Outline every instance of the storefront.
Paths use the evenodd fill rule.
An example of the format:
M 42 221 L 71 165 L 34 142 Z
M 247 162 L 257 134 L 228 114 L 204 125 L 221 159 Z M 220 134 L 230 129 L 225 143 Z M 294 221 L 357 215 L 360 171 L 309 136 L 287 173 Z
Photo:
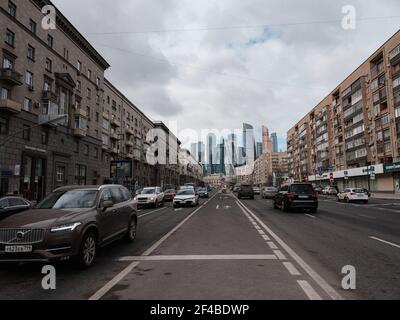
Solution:
M 333 185 L 337 186 L 341 190 L 348 188 L 365 188 L 371 190 L 372 192 L 377 191 L 390 191 L 388 190 L 379 190 L 381 186 L 387 186 L 387 181 L 386 176 L 384 173 L 384 166 L 381 164 L 367 167 L 356 168 L 333 172 L 331 173 L 325 173 L 321 175 L 317 175 L 309 176 L 308 180 L 318 186 L 324 187 L 326 186 Z M 333 179 L 331 182 L 331 175 Z
M 384 165 L 384 171 L 387 176 L 390 177 L 390 182 L 392 185 L 392 191 L 394 191 L 396 193 L 400 193 L 400 162 L 396 162 L 398 163 L 388 164 Z

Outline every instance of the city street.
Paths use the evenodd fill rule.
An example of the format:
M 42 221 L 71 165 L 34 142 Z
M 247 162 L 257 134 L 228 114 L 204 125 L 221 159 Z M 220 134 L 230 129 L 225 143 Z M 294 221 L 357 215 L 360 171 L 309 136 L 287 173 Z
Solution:
M 234 194 L 212 193 L 210 200 L 202 200 L 199 207 L 175 209 L 169 203 L 163 208 L 140 211 L 138 238 L 133 244 L 116 243 L 102 250 L 94 267 L 85 271 L 77 271 L 68 263 L 57 264 L 57 290 L 45 292 L 41 287 L 41 265 L 27 264 L 14 268 L 2 266 L 0 272 L 0 299 L 123 299 L 140 300 L 173 299 L 177 300 L 198 299 L 363 299 L 400 299 L 400 208 L 369 205 L 337 203 L 334 198 L 320 197 L 320 210 L 314 216 L 302 211 L 285 213 L 273 208 L 271 200 L 238 200 Z M 347 265 L 355 266 L 357 274 L 357 290 L 346 291 L 341 288 L 342 277 L 341 268 Z

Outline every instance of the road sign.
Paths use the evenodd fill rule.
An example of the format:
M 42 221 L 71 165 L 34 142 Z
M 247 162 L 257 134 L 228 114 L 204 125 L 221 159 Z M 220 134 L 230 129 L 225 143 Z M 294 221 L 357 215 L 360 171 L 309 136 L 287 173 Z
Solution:
M 330 174 L 330 182 L 334 182 L 334 176 L 332 171 Z
M 373 166 L 371 166 L 369 170 L 371 172 L 375 172 L 375 167 Z
M 349 179 L 348 175 L 348 171 L 344 171 L 344 179 L 347 180 Z
M 329 165 L 329 170 L 331 173 L 334 169 L 333 165 Z

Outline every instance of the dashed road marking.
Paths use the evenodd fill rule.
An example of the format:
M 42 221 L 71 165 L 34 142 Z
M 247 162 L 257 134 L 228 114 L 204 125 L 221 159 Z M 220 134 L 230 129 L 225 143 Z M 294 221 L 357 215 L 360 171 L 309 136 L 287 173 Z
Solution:
M 316 219 L 316 216 L 308 214 L 306 214 L 304 215 L 310 218 L 315 219 Z
M 166 207 L 164 207 L 162 208 L 148 212 L 148 213 L 140 215 L 139 217 L 138 215 L 138 218 L 142 218 L 144 217 L 160 211 L 166 209 Z
M 273 251 L 276 256 L 277 256 L 279 260 L 287 260 L 286 256 L 279 250 L 275 250 Z
M 271 254 L 269 255 L 175 255 L 165 256 L 159 255 L 161 256 L 133 256 L 123 257 L 117 260 L 119 261 L 180 261 L 203 260 L 276 260 L 278 256 Z
M 297 281 L 299 285 L 303 290 L 309 298 L 311 300 L 322 300 L 321 296 L 317 293 L 307 281 L 301 280 L 299 280 Z
M 292 249 L 276 234 L 256 215 L 249 209 L 238 199 L 236 200 L 238 205 L 246 215 L 246 216 L 251 215 L 264 229 L 277 242 L 296 262 L 325 292 L 331 299 L 336 300 L 343 300 L 343 297 L 330 285 L 313 269 Z M 314 297 L 319 296 L 311 286 L 307 283 L 302 282 L 303 288 L 311 287 L 310 294 L 312 294 L 312 290 L 317 295 L 311 295 Z
M 291 275 L 296 276 L 300 276 L 301 274 L 294 265 L 290 262 L 283 262 L 283 264 L 287 269 Z

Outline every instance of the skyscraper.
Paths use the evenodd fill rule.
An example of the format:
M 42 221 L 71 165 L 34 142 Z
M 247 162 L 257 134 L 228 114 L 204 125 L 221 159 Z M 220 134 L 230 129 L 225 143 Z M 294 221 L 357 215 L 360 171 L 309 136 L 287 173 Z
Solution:
M 263 146 L 262 142 L 257 142 L 256 147 L 256 158 L 258 158 L 262 155 L 263 151 Z
M 272 141 L 273 145 L 273 152 L 276 153 L 278 152 L 278 140 L 277 135 L 276 133 L 272 133 L 271 136 Z
M 245 151 L 245 156 L 246 164 L 253 164 L 255 159 L 256 153 L 256 149 L 254 132 L 254 128 L 252 125 L 248 124 L 244 123 L 246 124 L 243 124 L 243 144 Z
M 207 137 L 207 152 L 206 159 L 207 157 L 208 168 L 207 172 L 210 174 L 214 174 L 216 170 L 215 171 L 215 166 L 217 162 L 216 151 L 217 144 L 216 143 L 216 135 L 213 133 L 209 133 Z
M 267 127 L 266 126 L 262 126 L 262 151 L 265 155 L 265 153 L 271 154 L 273 150 L 273 144 L 271 139 L 269 136 L 269 131 Z

